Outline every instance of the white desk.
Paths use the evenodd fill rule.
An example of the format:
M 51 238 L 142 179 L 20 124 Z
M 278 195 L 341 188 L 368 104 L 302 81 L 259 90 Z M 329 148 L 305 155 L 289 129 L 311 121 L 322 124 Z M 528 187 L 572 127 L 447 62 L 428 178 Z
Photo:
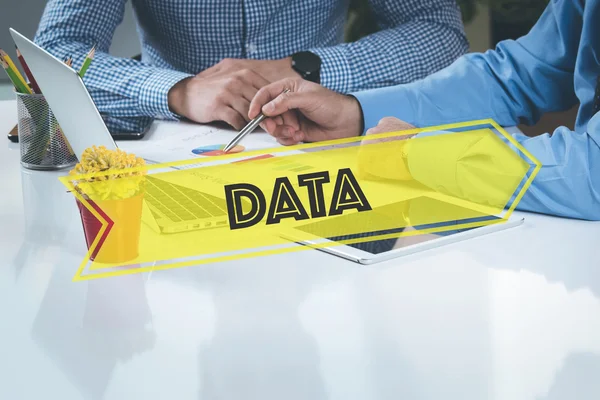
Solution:
M 367 268 L 315 251 L 253 259 L 77 283 L 70 281 L 86 252 L 79 217 L 74 201 L 53 173 L 21 170 L 18 147 L 4 140 L 0 145 L 0 325 L 0 399 L 142 399 L 373 400 L 590 400 L 600 399 L 600 225 L 527 214 L 524 226 Z M 14 124 L 14 102 L 0 102 L 0 131 L 4 135 Z

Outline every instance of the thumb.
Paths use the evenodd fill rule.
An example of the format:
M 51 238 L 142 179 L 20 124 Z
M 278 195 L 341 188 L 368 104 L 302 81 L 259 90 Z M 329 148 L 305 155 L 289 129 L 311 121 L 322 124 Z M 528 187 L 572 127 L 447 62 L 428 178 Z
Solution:
M 271 117 L 281 115 L 288 111 L 296 109 L 300 111 L 307 111 L 316 101 L 315 94 L 291 92 L 281 94 L 263 106 L 262 110 L 265 115 Z
M 265 104 L 269 103 L 283 93 L 287 88 L 291 91 L 297 91 L 299 84 L 295 79 L 289 78 L 274 82 L 261 88 L 254 96 L 249 106 L 248 117 L 252 119 L 259 115 Z

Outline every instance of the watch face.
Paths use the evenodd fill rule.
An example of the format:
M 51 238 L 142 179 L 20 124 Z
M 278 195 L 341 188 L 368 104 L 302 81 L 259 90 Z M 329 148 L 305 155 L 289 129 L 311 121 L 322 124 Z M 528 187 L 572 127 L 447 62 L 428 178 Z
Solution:
M 321 65 L 321 60 L 319 56 L 313 53 L 309 52 L 300 52 L 292 55 L 292 66 L 303 78 L 314 82 L 318 82 L 320 69 Z

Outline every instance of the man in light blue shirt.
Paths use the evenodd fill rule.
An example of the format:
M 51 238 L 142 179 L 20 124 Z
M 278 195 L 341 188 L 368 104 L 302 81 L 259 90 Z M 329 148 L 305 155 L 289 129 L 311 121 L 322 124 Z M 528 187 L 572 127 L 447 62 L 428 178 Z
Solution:
M 342 96 L 296 80 L 284 80 L 263 88 L 254 99 L 250 108 L 250 118 L 262 110 L 270 117 L 262 125 L 283 144 L 333 139 L 363 134 L 371 128 L 371 132 L 396 131 L 416 126 L 423 127 L 491 118 L 504 127 L 522 123 L 535 123 L 543 113 L 568 109 L 580 102 L 575 131 L 560 126 L 554 132 L 531 138 L 519 133 L 512 136 L 543 165 L 533 183 L 519 204 L 519 209 L 581 219 L 600 220 L 600 123 L 598 78 L 600 74 L 600 0 L 551 0 L 546 10 L 529 34 L 515 41 L 509 40 L 500 43 L 494 51 L 465 55 L 448 67 L 422 80 L 409 84 L 354 93 L 354 97 Z M 290 88 L 292 92 L 278 97 L 284 87 Z
M 304 77 L 341 93 L 409 82 L 422 78 L 448 65 L 469 50 L 456 0 L 369 0 L 379 31 L 352 43 L 342 43 L 349 2 L 344 0 L 234 0 L 132 0 L 142 51 L 141 61 L 111 56 L 109 51 L 115 30 L 123 19 L 127 0 L 48 0 L 34 41 L 62 60 L 72 56 L 74 68 L 79 68 L 91 46 L 97 45 L 95 58 L 84 78 L 84 82 L 111 129 L 137 130 L 153 118 L 172 119 L 183 117 L 199 123 L 223 121 L 239 129 L 246 124 L 249 103 L 258 89 L 268 83 L 287 77 Z

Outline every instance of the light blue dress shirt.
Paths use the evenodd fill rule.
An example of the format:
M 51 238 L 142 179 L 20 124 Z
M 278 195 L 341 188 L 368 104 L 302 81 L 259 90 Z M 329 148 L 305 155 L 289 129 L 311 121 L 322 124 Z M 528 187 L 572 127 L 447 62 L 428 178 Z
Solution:
M 422 80 L 409 84 L 354 93 L 363 108 L 366 129 L 375 126 L 381 118 L 389 116 L 398 118 L 419 127 L 424 127 L 491 118 L 502 126 L 511 126 L 520 123 L 535 123 L 543 113 L 564 110 L 580 104 L 574 132 L 565 127 L 558 127 L 554 132 L 531 138 L 521 134 L 512 136 L 541 163 L 542 167 L 517 209 L 579 219 L 600 220 L 600 114 L 593 111 L 595 87 L 600 71 L 600 0 L 551 0 L 546 10 L 529 34 L 515 41 L 510 40 L 499 43 L 494 51 L 465 55 L 448 67 Z

